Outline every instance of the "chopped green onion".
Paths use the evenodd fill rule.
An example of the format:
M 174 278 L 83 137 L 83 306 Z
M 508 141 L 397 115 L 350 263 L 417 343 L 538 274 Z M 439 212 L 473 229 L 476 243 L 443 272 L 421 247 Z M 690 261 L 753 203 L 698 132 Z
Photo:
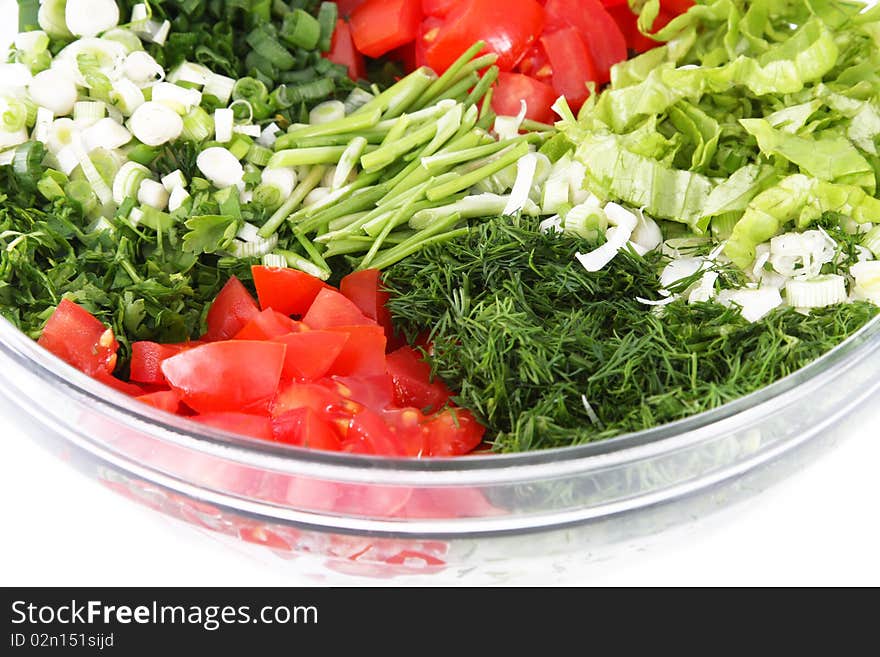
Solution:
M 183 206 L 186 201 L 190 198 L 190 195 L 183 186 L 177 186 L 172 189 L 169 196 L 168 205 L 168 210 L 173 213 Z
M 343 186 L 360 159 L 366 148 L 368 142 L 362 137 L 355 137 L 346 147 L 341 156 L 336 167 L 330 187 L 335 190 Z
M 79 101 L 74 104 L 73 115 L 74 120 L 81 124 L 88 125 L 93 124 L 106 115 L 106 106 L 103 102 L 87 101 Z
M 239 160 L 244 159 L 253 143 L 253 139 L 243 134 L 235 133 L 232 139 L 227 145 L 227 149 Z
M 65 16 L 65 10 L 66 0 L 42 0 L 38 13 L 38 24 L 50 37 L 60 39 L 69 39 L 73 36 L 67 27 Z
M 19 0 L 18 5 L 18 29 L 20 33 L 30 30 L 35 30 L 39 25 L 39 20 L 38 16 L 40 3 L 39 0 Z M 19 47 L 16 42 L 16 47 Z
M 436 228 L 431 227 L 419 232 L 397 245 L 381 252 L 377 256 L 370 264 L 370 268 L 385 269 L 414 253 L 428 246 L 459 238 L 468 234 L 469 229 L 465 227 L 444 232 L 439 232 L 447 226 L 442 226 L 438 223 Z M 458 219 L 454 215 L 449 218 L 448 226 L 454 226 Z
M 47 200 L 52 201 L 65 195 L 63 187 L 70 181 L 64 174 L 59 171 L 50 169 L 46 171 L 37 183 L 37 189 Z
M 361 164 L 364 170 L 368 172 L 376 171 L 385 168 L 396 161 L 405 154 L 416 147 L 430 141 L 438 131 L 438 124 L 430 123 L 412 132 L 406 136 L 389 144 L 385 144 L 379 148 L 361 157 Z
M 213 134 L 214 128 L 214 122 L 210 115 L 201 107 L 197 106 L 191 109 L 182 119 L 183 127 L 180 137 L 185 141 L 201 142 L 207 139 Z
M 479 82 L 475 85 L 464 102 L 465 107 L 468 108 L 475 106 L 491 92 L 492 86 L 499 76 L 500 70 L 497 66 L 491 66 L 481 78 Z
M 176 112 L 165 105 L 157 102 L 150 101 L 143 104 L 136 109 L 129 120 L 128 124 L 131 131 L 139 141 L 149 146 L 158 146 L 178 138 L 184 130 L 183 119 Z
M 340 101 L 332 100 L 321 103 L 313 108 L 309 113 L 309 123 L 312 125 L 331 123 L 345 118 L 345 105 Z
M 128 159 L 144 166 L 149 166 L 158 156 L 160 152 L 158 148 L 146 145 L 147 144 L 138 143 L 127 152 Z
M 168 74 L 167 79 L 169 82 L 177 84 L 182 82 L 196 85 L 202 88 L 214 74 L 210 69 L 200 64 L 184 61 Z M 128 64 L 128 59 L 125 63 Z
M 870 251 L 876 258 L 880 258 L 880 225 L 875 225 L 867 232 L 862 236 L 862 245 Z
M 28 141 L 16 147 L 13 158 L 12 166 L 18 180 L 29 189 L 35 189 L 39 179 L 43 173 L 42 161 L 46 154 L 46 150 L 43 144 L 38 141 Z
M 429 200 L 435 200 L 451 195 L 468 188 L 480 181 L 511 165 L 528 152 L 528 143 L 521 142 L 497 159 L 463 175 L 458 175 L 453 179 L 428 189 L 427 196 Z
M 136 162 L 131 161 L 122 165 L 122 166 L 116 174 L 113 181 L 112 192 L 113 201 L 118 205 L 122 203 L 127 197 L 136 197 L 141 184 L 145 180 L 150 177 L 150 171 L 146 167 Z
M 284 150 L 276 152 L 269 163 L 268 167 L 283 167 L 298 166 L 320 164 L 330 164 L 338 162 L 346 150 L 346 146 L 333 146 L 329 147 L 324 147 L 293 149 Z
M 67 183 L 64 187 L 65 196 L 78 205 L 79 205 L 83 213 L 88 215 L 98 208 L 98 200 L 89 182 L 85 180 L 74 180 Z
M 829 275 L 819 276 L 809 280 L 790 280 L 786 282 L 785 291 L 787 300 L 790 305 L 799 308 L 820 308 L 844 302 L 847 297 L 846 286 L 844 276 L 830 274 Z
M 92 185 L 94 193 L 102 204 L 107 204 L 114 200 L 114 196 L 110 187 L 100 174 L 79 140 L 74 140 L 71 145 L 79 165 L 88 182 Z
M 452 150 L 423 158 L 420 163 L 429 173 L 434 174 L 445 171 L 455 165 L 491 156 L 509 147 L 512 142 L 500 142 L 494 141 L 488 144 L 460 150 Z M 526 141 L 523 137 L 519 141 Z
M 162 184 L 150 179 L 144 179 L 139 186 L 137 194 L 137 199 L 139 203 L 152 207 L 158 210 L 163 210 L 167 207 L 169 198 L 169 193 Z
M 267 239 L 258 237 L 253 241 L 246 241 L 234 240 L 231 252 L 233 256 L 239 259 L 252 258 L 261 258 L 272 251 L 278 245 L 278 236 L 274 235 Z
M 430 85 L 420 99 L 419 103 L 419 107 L 424 107 L 433 103 L 443 94 L 456 79 L 465 66 L 485 48 L 486 44 L 484 41 L 478 41 L 467 50 L 457 59 L 450 66 L 445 72 Z
M 255 143 L 250 146 L 245 159 L 252 164 L 261 167 L 265 167 L 271 160 L 274 154 L 273 151 L 256 143 Z
M 123 146 L 131 141 L 132 137 L 131 133 L 125 128 L 111 118 L 102 118 L 85 130 L 82 134 L 82 139 L 87 151 L 90 152 L 98 148 L 102 148 L 108 150 L 114 150 Z
M 270 102 L 269 93 L 264 83 L 252 77 L 246 77 L 238 80 L 234 85 L 232 92 L 232 99 L 246 101 L 250 108 L 252 115 L 251 120 L 261 120 L 270 116 L 273 111 L 272 106 Z M 236 116 L 240 116 L 237 112 Z
M 366 130 L 373 127 L 378 123 L 382 112 L 377 108 L 373 110 L 354 114 L 331 122 L 294 128 L 290 129 L 287 134 L 279 138 L 276 144 L 276 150 L 287 147 L 287 143 L 298 139 L 346 134 Z
M 295 67 L 296 61 L 293 56 L 276 38 L 277 30 L 269 23 L 263 23 L 247 35 L 246 40 L 256 54 L 270 61 L 281 70 L 289 70 Z
M 338 10 L 335 2 L 322 2 L 319 9 L 317 19 L 320 29 L 320 39 L 318 43 L 318 49 L 321 53 L 330 51 L 332 37 L 335 30 L 338 14 Z
M 226 105 L 232 96 L 233 91 L 236 81 L 232 78 L 216 74 L 211 74 L 207 79 L 202 90 L 203 96 L 214 96 L 220 105 Z
M 143 91 L 132 81 L 123 78 L 114 82 L 114 88 L 109 92 L 108 99 L 110 104 L 121 112 L 125 116 L 131 116 L 145 101 L 145 97 Z
M 283 255 L 275 253 L 264 254 L 262 261 L 263 266 L 271 268 L 287 268 L 288 266 L 287 260 Z
M 139 86 L 147 86 L 163 80 L 165 76 L 164 70 L 156 61 L 153 57 L 144 51 L 139 50 L 129 54 L 125 59 L 123 69 L 126 77 Z M 176 82 L 176 78 L 170 81 Z
M 100 35 L 102 39 L 114 41 L 122 45 L 126 53 L 130 53 L 143 50 L 143 46 L 140 39 L 135 33 L 128 29 L 122 28 L 114 28 Z
M 321 37 L 321 26 L 318 20 L 302 9 L 295 9 L 284 16 L 283 23 L 280 32 L 280 37 L 292 46 L 309 50 L 315 49 Z
M 239 159 L 227 149 L 218 146 L 207 148 L 198 155 L 196 162 L 198 168 L 217 188 L 222 189 L 236 185 L 241 182 L 244 171 Z
M 407 111 L 409 107 L 402 99 L 410 99 L 410 104 L 424 92 L 426 86 L 430 85 L 436 79 L 436 75 L 430 68 L 420 67 L 399 81 L 367 102 L 354 112 L 352 117 L 378 109 L 382 113 L 389 109 L 390 105 L 394 100 L 394 111 L 387 118 L 392 118 Z
M 374 95 L 359 87 L 355 87 L 349 94 L 344 103 L 346 114 L 351 114 L 373 99 Z
M 278 111 L 288 109 L 294 105 L 315 100 L 326 97 L 334 92 L 336 84 L 332 78 L 324 78 L 294 85 L 280 84 L 270 95 L 271 106 Z
M 177 169 L 166 175 L 161 177 L 161 183 L 169 193 L 178 187 L 186 187 L 187 183 L 185 176 L 179 169 Z
M 479 76 L 475 73 L 470 73 L 468 76 L 457 82 L 443 93 L 437 100 L 441 101 L 447 99 L 452 99 L 458 101 L 462 101 L 466 100 L 468 91 L 477 85 L 480 80 Z
M 261 228 L 259 233 L 261 237 L 267 238 L 274 234 L 283 223 L 297 207 L 299 207 L 305 198 L 319 183 L 325 171 L 324 166 L 313 166 L 304 179 L 300 181 L 294 191 L 284 203 L 273 214 Z
M 67 0 L 65 7 L 65 21 L 68 30 L 75 36 L 94 37 L 118 24 L 120 15 L 118 6 L 114 0 Z
M 159 232 L 165 232 L 174 226 L 177 220 L 174 216 L 150 206 L 141 206 L 141 215 L 138 223 Z
M 234 121 L 234 113 L 232 109 L 224 108 L 219 108 L 214 110 L 214 127 L 215 139 L 220 143 L 227 143 L 232 140 Z
M 73 110 L 78 94 L 75 81 L 70 77 L 59 70 L 49 69 L 36 74 L 28 87 L 28 91 L 31 98 L 38 106 L 45 107 L 51 110 L 55 116 L 64 116 L 70 114 Z

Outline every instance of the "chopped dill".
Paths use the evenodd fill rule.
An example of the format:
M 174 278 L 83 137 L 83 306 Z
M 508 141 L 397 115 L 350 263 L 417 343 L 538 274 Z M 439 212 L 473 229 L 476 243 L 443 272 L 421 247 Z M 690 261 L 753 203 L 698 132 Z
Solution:
M 688 305 L 680 300 L 653 311 L 634 299 L 655 296 L 662 256 L 621 253 L 606 269 L 589 274 L 574 259 L 575 252 L 588 250 L 591 244 L 565 236 L 539 233 L 536 219 L 501 217 L 473 226 L 467 238 L 428 248 L 387 270 L 386 283 L 392 292 L 391 311 L 409 339 L 427 331 L 434 348 L 429 358 L 435 373 L 456 390 L 456 402 L 474 411 L 488 427 L 495 452 L 515 452 L 585 443 L 674 421 L 715 407 L 759 389 L 815 360 L 866 324 L 879 311 L 875 305 L 861 302 L 818 309 L 806 316 L 790 308 L 779 308 L 758 323 L 748 323 L 736 310 L 713 302 Z

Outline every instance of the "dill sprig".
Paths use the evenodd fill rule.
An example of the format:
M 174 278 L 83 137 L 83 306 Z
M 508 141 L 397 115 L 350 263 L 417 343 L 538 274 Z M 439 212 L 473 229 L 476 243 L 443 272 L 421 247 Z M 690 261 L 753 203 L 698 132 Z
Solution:
M 654 312 L 634 298 L 656 296 L 661 256 L 654 254 L 644 258 L 622 253 L 604 270 L 588 274 L 574 259 L 575 252 L 588 250 L 592 245 L 569 237 L 538 232 L 536 219 L 502 217 L 472 227 L 467 237 L 425 250 L 388 270 L 385 282 L 392 292 L 391 311 L 409 339 L 428 332 L 433 349 L 429 356 L 434 372 L 456 390 L 456 402 L 474 411 L 487 424 L 495 451 L 514 452 L 584 443 L 659 425 L 716 407 L 758 389 L 797 370 L 828 351 L 875 316 L 877 307 L 861 302 L 816 310 L 806 316 L 790 308 L 778 309 L 759 323 L 747 323 L 736 310 L 713 303 L 672 303 Z

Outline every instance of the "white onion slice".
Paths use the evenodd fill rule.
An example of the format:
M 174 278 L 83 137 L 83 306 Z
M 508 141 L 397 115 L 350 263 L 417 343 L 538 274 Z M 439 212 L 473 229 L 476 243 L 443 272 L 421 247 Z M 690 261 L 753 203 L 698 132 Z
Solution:
M 183 130 L 183 121 L 179 114 L 165 105 L 151 101 L 143 104 L 136 109 L 129 120 L 129 127 L 132 133 L 143 143 L 149 146 L 159 146 L 178 138 Z

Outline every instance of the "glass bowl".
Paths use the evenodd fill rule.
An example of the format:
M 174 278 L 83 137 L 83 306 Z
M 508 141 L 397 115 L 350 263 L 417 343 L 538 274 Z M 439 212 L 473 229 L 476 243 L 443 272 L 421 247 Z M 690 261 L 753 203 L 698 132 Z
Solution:
M 582 446 L 511 455 L 476 455 L 451 459 L 407 460 L 320 452 L 244 438 L 162 413 L 99 384 L 51 355 L 7 322 L 0 319 L 0 371 L 5 372 L 0 401 L 24 432 L 49 446 L 113 490 L 218 535 L 262 546 L 296 563 L 303 572 L 442 580 L 468 575 L 468 583 L 514 576 L 518 568 L 559 568 L 593 549 L 648 534 L 726 503 L 797 466 L 811 450 L 794 448 L 819 445 L 847 429 L 840 419 L 850 416 L 880 388 L 880 320 L 875 320 L 823 358 L 773 385 L 715 410 L 657 428 Z

